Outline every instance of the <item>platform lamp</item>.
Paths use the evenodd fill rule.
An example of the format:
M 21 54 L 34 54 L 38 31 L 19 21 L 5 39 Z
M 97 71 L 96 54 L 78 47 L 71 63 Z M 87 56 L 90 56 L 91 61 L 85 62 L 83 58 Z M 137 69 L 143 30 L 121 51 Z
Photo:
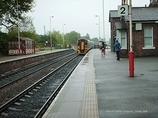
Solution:
M 99 35 L 99 41 L 100 39 L 100 16 L 99 15 L 95 15 L 95 17 L 98 17 L 98 25 L 97 23 L 98 27 Z
M 50 40 L 51 50 L 52 52 L 52 41 L 51 28 L 51 19 L 55 17 L 53 16 L 51 16 L 50 19 Z
M 46 37 L 46 33 L 45 24 L 44 27 L 44 35 L 45 45 L 44 49 L 45 51 L 47 44 Z
M 18 0 L 17 1 L 17 14 L 18 26 L 18 49 L 20 55 L 20 38 L 19 25 L 19 15 L 18 4 Z
M 64 46 L 65 43 L 64 32 L 64 26 L 67 24 L 63 24 L 63 48 L 65 48 L 65 44 Z
M 105 21 L 104 8 L 104 0 L 102 0 L 103 12 L 103 42 L 104 40 L 106 44 L 105 31 Z M 106 47 L 105 49 L 105 55 L 106 53 Z

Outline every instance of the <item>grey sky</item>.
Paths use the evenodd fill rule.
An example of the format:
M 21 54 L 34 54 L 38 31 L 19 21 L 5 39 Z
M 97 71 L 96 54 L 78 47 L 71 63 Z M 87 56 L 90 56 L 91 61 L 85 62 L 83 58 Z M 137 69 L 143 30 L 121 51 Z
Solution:
M 64 34 L 65 33 L 67 33 L 71 31 L 75 31 L 80 32 L 82 36 L 87 34 L 85 33 L 89 34 L 91 38 L 97 37 L 99 36 L 99 32 L 98 27 L 96 23 L 98 24 L 98 18 L 94 16 L 99 14 L 100 18 L 100 34 L 102 39 L 103 37 L 103 26 L 102 28 L 103 22 L 103 17 L 102 0 L 36 0 L 36 6 L 33 10 L 35 11 L 29 14 L 34 18 L 33 22 L 35 27 L 38 34 L 44 34 L 44 24 L 47 33 L 50 29 L 50 17 L 53 16 L 55 17 L 51 19 L 51 29 L 53 29 L 58 31 L 59 30 L 62 34 L 64 28 Z M 104 9 L 105 15 L 105 38 L 108 39 L 110 38 L 110 25 L 108 20 L 109 16 L 109 10 L 116 10 L 118 9 L 118 5 L 121 5 L 121 0 L 104 0 L 104 4 L 105 10 Z M 132 0 L 132 6 L 135 7 L 149 5 L 150 1 L 151 0 Z M 63 29 L 63 23 L 67 25 L 64 25 Z

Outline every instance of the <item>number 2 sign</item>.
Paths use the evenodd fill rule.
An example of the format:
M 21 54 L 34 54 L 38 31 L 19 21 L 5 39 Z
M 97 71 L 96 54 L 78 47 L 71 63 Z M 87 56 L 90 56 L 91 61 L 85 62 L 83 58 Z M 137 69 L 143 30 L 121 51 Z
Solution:
M 118 7 L 118 15 L 120 16 L 124 16 L 128 15 L 128 5 L 121 5 L 119 6 Z

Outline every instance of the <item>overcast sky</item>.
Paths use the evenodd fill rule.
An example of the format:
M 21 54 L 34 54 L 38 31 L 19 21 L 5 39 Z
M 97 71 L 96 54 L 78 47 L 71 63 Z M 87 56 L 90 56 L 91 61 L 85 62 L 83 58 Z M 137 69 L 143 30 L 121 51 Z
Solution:
M 44 25 L 45 27 L 46 32 L 50 31 L 50 16 L 54 16 L 51 20 L 51 29 L 54 30 L 66 33 L 73 31 L 79 32 L 82 36 L 85 36 L 87 32 L 90 36 L 90 38 L 98 37 L 99 35 L 99 30 L 98 26 L 99 20 L 95 15 L 99 15 L 100 17 L 100 34 L 102 39 L 103 37 L 103 9 L 102 0 L 34 0 L 36 1 L 36 5 L 32 13 L 28 14 L 33 18 L 33 22 L 37 33 L 40 34 L 44 34 Z M 105 38 L 108 39 L 110 38 L 110 24 L 108 20 L 109 16 L 109 10 L 116 10 L 118 9 L 118 5 L 121 5 L 121 0 L 104 0 L 104 4 L 105 24 Z M 132 0 L 132 6 L 135 7 L 141 6 L 141 7 L 145 6 L 145 3 L 148 7 L 150 0 Z

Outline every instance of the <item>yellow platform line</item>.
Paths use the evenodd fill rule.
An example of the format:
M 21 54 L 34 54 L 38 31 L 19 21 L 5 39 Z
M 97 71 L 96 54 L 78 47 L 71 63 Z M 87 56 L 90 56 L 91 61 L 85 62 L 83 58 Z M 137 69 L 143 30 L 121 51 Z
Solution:
M 83 99 L 83 103 L 80 111 L 80 118 L 99 118 L 98 107 L 97 97 L 96 90 L 95 79 L 93 63 L 93 59 L 91 57 L 87 58 L 91 60 L 88 61 L 90 67 L 88 68 L 91 68 L 87 71 L 85 81 L 85 87 Z M 89 56 L 91 56 L 90 53 Z

